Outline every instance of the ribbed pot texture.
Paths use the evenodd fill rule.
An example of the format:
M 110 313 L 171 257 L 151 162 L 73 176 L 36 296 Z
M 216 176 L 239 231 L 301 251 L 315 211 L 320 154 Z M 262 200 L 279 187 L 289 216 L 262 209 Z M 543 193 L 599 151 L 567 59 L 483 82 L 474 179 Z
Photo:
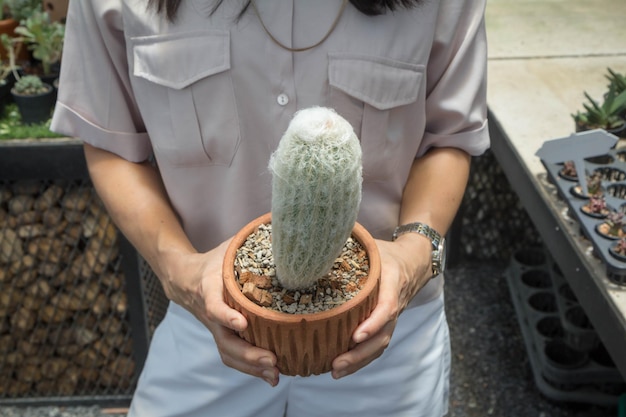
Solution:
M 332 360 L 349 349 L 352 345 L 351 337 L 356 327 L 368 317 L 375 306 L 377 301 L 381 269 L 379 253 L 373 238 L 364 227 L 357 223 L 353 230 L 352 236 L 361 243 L 367 253 L 370 265 L 369 274 L 366 283 L 355 297 L 341 305 L 323 312 L 308 314 L 294 314 L 284 313 L 260 307 L 243 295 L 235 275 L 234 266 L 237 251 L 260 224 L 267 224 L 271 222 L 271 214 L 267 213 L 246 225 L 233 239 L 226 252 L 223 268 L 224 294 L 226 303 L 243 314 L 248 321 L 248 327 L 239 335 L 253 345 L 275 352 L 278 360 L 277 366 L 282 374 L 305 376 L 321 374 L 331 371 Z

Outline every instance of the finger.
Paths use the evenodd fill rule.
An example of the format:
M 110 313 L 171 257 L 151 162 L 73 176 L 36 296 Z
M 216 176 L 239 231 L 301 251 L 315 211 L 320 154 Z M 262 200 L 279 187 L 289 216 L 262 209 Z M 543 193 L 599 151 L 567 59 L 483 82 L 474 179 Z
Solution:
M 205 301 L 205 307 L 207 320 L 217 323 L 236 332 L 244 331 L 247 327 L 248 324 L 246 318 L 238 311 L 232 308 L 225 303 L 222 297 L 222 286 L 220 282 L 219 291 L 210 291 L 207 295 Z
M 211 278 L 207 278 L 201 282 L 201 291 L 204 295 L 205 307 L 207 318 L 235 331 L 243 331 L 247 326 L 247 321 L 243 315 L 225 303 L 223 297 L 222 262 L 212 265 L 213 271 L 210 268 L 208 272 Z M 217 255 L 219 259 L 223 259 L 224 253 L 230 241 L 228 240 L 219 245 L 214 251 Z
M 353 341 L 358 344 L 366 341 L 372 336 L 377 334 L 390 322 L 395 322 L 398 314 L 397 305 L 397 300 L 392 296 L 388 296 L 382 285 L 376 306 L 368 318 L 359 325 L 353 334 Z
M 264 379 L 270 386 L 275 386 L 278 382 L 279 376 L 279 372 L 276 366 L 276 357 L 272 352 L 253 346 L 228 329 L 222 328 L 213 331 L 217 346 L 224 364 L 247 374 Z
M 395 327 L 395 321 L 389 323 L 378 333 L 363 343 L 359 344 L 355 347 L 347 352 L 335 358 L 332 364 L 333 369 L 332 374 L 333 378 L 338 379 L 351 374 L 357 371 L 367 365 L 374 360 L 381 356 L 384 351 L 389 345 L 393 331 Z

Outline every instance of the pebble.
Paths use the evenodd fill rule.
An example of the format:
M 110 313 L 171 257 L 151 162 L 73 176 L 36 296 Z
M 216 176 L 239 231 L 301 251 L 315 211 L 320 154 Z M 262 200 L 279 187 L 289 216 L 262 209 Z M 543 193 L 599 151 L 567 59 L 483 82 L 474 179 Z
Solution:
M 266 307 L 283 313 L 296 314 L 312 313 L 328 310 L 353 298 L 362 287 L 364 279 L 368 275 L 369 265 L 364 249 L 359 242 L 350 237 L 345 244 L 330 273 L 320 279 L 317 284 L 309 288 L 298 291 L 290 291 L 283 288 L 277 278 L 271 247 L 271 224 L 262 225 L 252 234 L 251 234 L 238 251 L 234 267 L 242 274 L 248 272 L 257 275 L 271 277 L 273 287 L 266 290 L 271 293 L 273 302 L 271 306 Z

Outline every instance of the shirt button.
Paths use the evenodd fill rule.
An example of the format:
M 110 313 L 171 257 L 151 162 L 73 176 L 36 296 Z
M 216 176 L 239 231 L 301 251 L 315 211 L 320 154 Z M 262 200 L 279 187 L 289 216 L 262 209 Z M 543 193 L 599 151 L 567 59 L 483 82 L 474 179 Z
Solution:
M 283 106 L 287 105 L 289 101 L 289 97 L 285 94 L 284 93 L 277 96 L 277 101 L 279 105 Z

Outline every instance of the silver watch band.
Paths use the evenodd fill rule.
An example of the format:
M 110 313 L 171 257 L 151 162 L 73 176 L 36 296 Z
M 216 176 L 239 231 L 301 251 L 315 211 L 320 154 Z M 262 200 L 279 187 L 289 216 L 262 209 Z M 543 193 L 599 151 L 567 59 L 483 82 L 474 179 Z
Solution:
M 432 247 L 431 259 L 432 263 L 432 278 L 441 274 L 445 268 L 445 238 L 440 235 L 436 230 L 425 224 L 417 222 L 398 226 L 394 231 L 391 239 L 395 241 L 400 235 L 407 233 L 417 233 L 423 235 L 431 241 Z
M 441 235 L 428 225 L 418 222 L 398 226 L 394 231 L 392 237 L 392 241 L 395 241 L 400 235 L 411 232 L 421 234 L 425 236 L 431 240 L 433 248 L 437 249 L 441 240 Z

